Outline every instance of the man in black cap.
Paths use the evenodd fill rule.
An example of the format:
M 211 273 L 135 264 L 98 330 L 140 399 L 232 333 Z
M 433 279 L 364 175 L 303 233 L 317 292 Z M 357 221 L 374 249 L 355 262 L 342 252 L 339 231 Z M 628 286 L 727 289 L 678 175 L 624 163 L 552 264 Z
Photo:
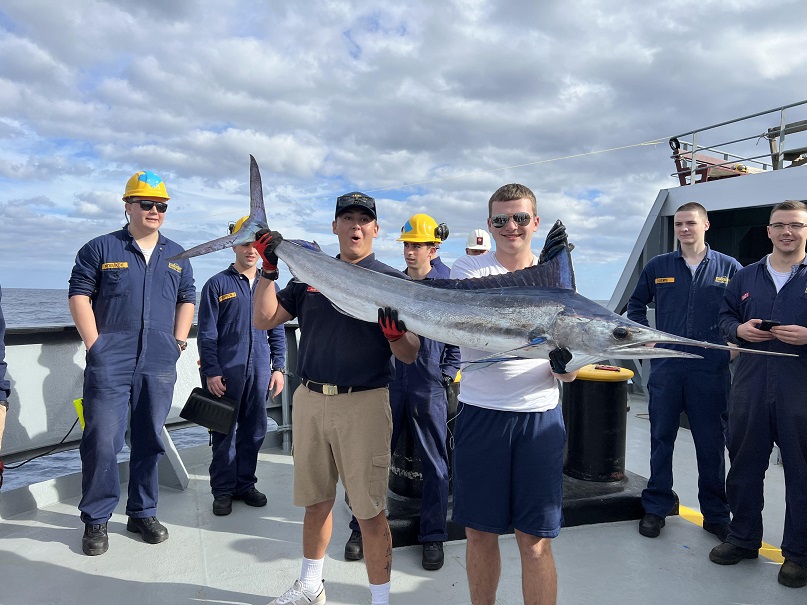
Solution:
M 276 294 L 273 281 L 278 278 L 275 249 L 283 237 L 275 231 L 257 232 L 255 245 L 264 262 L 254 301 L 254 322 L 257 329 L 270 329 L 296 317 L 301 328 L 297 371 L 302 383 L 293 396 L 294 504 L 305 508 L 303 531 L 303 560 L 301 576 L 290 589 L 270 604 L 324 604 L 323 563 L 332 530 L 332 509 L 335 500 L 337 479 L 342 481 L 362 531 L 364 554 L 373 603 L 388 604 L 392 555 L 391 535 L 385 513 L 392 424 L 388 386 L 395 376 L 392 355 L 406 363 L 415 361 L 420 344 L 417 336 L 408 332 L 393 309 L 379 309 L 379 326 L 346 316 L 338 311 L 314 287 L 293 281 Z M 374 199 L 358 191 L 338 197 L 332 227 L 340 242 L 339 259 L 374 271 L 405 278 L 402 273 L 376 260 L 371 248 L 379 230 Z

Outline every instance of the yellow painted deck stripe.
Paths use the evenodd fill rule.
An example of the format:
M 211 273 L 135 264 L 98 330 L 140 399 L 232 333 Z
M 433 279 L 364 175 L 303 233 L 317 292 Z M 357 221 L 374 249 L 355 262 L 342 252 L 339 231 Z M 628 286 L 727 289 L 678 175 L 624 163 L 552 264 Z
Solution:
M 781 549 L 763 542 L 758 554 L 776 563 L 784 563 L 784 557 L 782 556 Z M 697 511 L 679 504 L 679 516 L 684 519 L 694 524 L 702 527 L 703 521 L 703 516 Z

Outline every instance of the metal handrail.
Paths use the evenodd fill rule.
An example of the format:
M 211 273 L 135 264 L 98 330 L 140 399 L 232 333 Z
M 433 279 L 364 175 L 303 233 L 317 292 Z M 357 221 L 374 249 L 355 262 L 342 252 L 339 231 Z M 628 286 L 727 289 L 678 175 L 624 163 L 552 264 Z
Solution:
M 785 151 L 784 146 L 785 136 L 788 131 L 786 121 L 786 110 L 807 104 L 807 99 L 771 109 L 751 114 L 738 118 L 725 121 L 679 134 L 670 138 L 670 143 L 674 150 L 673 142 L 684 146 L 691 145 L 692 160 L 690 170 L 690 184 L 694 183 L 698 168 L 696 153 L 700 151 L 707 150 L 723 155 L 725 160 L 730 156 L 742 162 L 752 162 L 762 165 L 763 170 L 767 170 L 767 163 L 756 161 L 760 158 L 775 154 L 770 160 L 774 170 L 783 168 Z M 778 112 L 780 113 L 779 127 L 762 133 L 708 146 L 699 146 L 698 141 L 698 134 L 711 130 L 757 117 L 772 114 Z M 771 141 L 778 139 L 776 152 L 771 148 L 771 154 L 765 154 L 754 156 L 742 156 L 719 150 L 718 147 L 761 138 Z M 692 135 L 691 142 L 683 142 L 678 139 Z M 713 166 L 725 166 L 736 162 L 727 161 Z M 679 176 L 686 173 L 679 170 L 672 174 Z M 772 132 L 777 132 L 775 139 L 771 136 Z

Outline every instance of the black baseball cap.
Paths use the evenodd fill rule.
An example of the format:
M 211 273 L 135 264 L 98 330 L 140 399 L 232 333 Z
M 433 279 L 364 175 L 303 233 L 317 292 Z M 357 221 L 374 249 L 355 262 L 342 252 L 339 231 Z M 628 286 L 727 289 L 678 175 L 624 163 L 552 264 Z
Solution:
M 351 208 L 358 208 L 370 214 L 375 219 L 377 219 L 375 199 L 360 192 L 352 192 L 339 196 L 337 199 L 335 211 L 335 218 L 345 211 Z

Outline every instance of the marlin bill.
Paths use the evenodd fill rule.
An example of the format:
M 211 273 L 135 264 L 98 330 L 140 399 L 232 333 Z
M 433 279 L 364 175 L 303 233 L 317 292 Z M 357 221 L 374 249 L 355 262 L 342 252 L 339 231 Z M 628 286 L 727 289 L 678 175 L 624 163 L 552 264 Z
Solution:
M 571 256 L 568 247 L 548 262 L 508 274 L 462 280 L 409 281 L 377 273 L 331 257 L 321 252 L 316 244 L 284 239 L 275 250 L 278 258 L 286 263 L 295 278 L 315 288 L 343 313 L 375 324 L 380 306 L 396 309 L 409 331 L 441 342 L 481 350 L 491 354 L 490 362 L 499 356 L 547 359 L 550 351 L 558 347 L 566 347 L 574 356 L 567 366 L 570 371 L 603 359 L 701 358 L 692 352 L 647 346 L 651 344 L 670 344 L 727 350 L 731 347 L 681 337 L 646 327 L 614 313 L 577 293 Z M 254 241 L 256 232 L 267 227 L 260 173 L 254 157 L 250 156 L 250 216 L 238 232 L 192 248 L 175 258 L 187 258 Z M 754 354 L 789 355 L 742 349 L 732 349 Z

